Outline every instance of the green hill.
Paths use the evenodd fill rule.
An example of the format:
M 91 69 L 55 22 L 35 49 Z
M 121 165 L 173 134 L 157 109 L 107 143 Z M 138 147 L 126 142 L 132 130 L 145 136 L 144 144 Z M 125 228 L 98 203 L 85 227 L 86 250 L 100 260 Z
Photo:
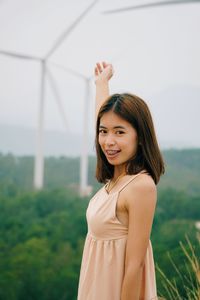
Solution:
M 55 300 L 60 299 L 73 300 L 77 299 L 77 290 L 82 252 L 87 228 L 85 215 L 89 198 L 81 198 L 72 190 L 79 182 L 79 158 L 53 157 L 46 158 L 45 165 L 45 188 L 38 193 L 32 190 L 33 170 L 33 157 L 16 157 L 9 154 L 0 156 L 0 300 Z M 170 150 L 163 152 L 166 163 L 166 173 L 161 180 L 159 187 L 158 199 L 151 237 L 154 253 L 155 264 L 161 268 L 171 281 L 175 279 L 181 292 L 182 299 L 186 299 L 183 284 L 169 260 L 168 251 L 183 275 L 192 272 L 191 266 L 186 262 L 178 241 L 185 242 L 185 234 L 188 235 L 199 256 L 199 250 L 196 235 L 198 230 L 194 224 L 200 220 L 200 192 L 199 188 L 200 158 L 200 149 L 191 149 L 189 150 Z M 98 186 L 94 177 L 95 171 L 95 157 L 89 157 L 89 182 L 96 190 Z M 159 295 L 163 295 L 168 299 L 160 274 L 157 272 L 157 284 Z
M 178 150 L 172 149 L 163 151 L 163 154 L 166 165 L 166 173 L 161 179 L 159 186 L 159 189 L 171 187 L 177 190 L 182 190 L 194 195 L 200 193 L 200 149 L 190 149 Z M 17 185 L 23 190 L 28 190 L 32 189 L 33 184 L 33 174 L 34 158 L 27 156 L 17 157 L 10 154 L 4 155 L 0 153 L 0 186 L 2 190 L 5 182 L 9 183 L 10 187 L 10 192 L 12 192 L 12 185 Z M 75 158 L 66 157 L 62 156 L 63 157 L 49 157 L 45 158 L 45 169 L 44 184 L 46 188 L 72 187 L 79 185 L 79 173 L 80 159 L 79 157 Z M 89 174 L 88 178 L 89 184 L 93 186 L 95 191 L 100 185 L 96 182 L 95 175 L 95 167 L 96 161 L 95 157 L 89 157 Z

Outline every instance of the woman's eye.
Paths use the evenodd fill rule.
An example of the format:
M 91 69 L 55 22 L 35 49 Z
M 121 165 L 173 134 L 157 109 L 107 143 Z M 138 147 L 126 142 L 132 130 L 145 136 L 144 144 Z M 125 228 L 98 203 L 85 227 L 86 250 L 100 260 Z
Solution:
M 119 135 L 124 134 L 124 132 L 122 131 L 117 131 L 116 133 Z
M 101 129 L 99 131 L 100 134 L 105 134 L 107 132 L 105 130 Z

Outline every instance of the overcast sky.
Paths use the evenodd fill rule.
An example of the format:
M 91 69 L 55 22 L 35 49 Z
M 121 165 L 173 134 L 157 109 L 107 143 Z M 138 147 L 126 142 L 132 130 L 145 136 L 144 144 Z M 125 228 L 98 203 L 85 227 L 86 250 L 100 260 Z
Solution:
M 103 14 L 107 10 L 150 1 L 106 0 L 99 0 L 93 8 L 50 58 L 48 65 L 57 85 L 66 113 L 68 124 L 68 129 L 64 126 L 55 100 L 47 81 L 45 104 L 45 129 L 82 133 L 84 99 L 85 93 L 85 80 L 69 74 L 60 68 L 56 67 L 53 63 L 73 70 L 87 77 L 92 76 L 95 62 L 101 60 L 106 60 L 113 63 L 115 70 L 115 75 L 111 82 L 111 93 L 127 91 L 137 94 L 145 99 L 149 105 L 152 112 L 160 143 L 167 146 L 173 146 L 200 147 L 199 121 L 200 101 L 200 3 L 166 6 L 148 9 L 133 10 L 114 14 Z M 84 0 L 28 0 L 0 0 L 0 49 L 40 57 L 44 57 L 57 39 L 70 25 L 93 1 Z M 37 62 L 12 58 L 0 55 L 0 124 L 10 124 L 36 128 L 38 111 L 41 65 Z M 89 125 L 92 134 L 94 126 L 94 85 L 91 79 L 92 95 L 89 108 L 90 116 Z

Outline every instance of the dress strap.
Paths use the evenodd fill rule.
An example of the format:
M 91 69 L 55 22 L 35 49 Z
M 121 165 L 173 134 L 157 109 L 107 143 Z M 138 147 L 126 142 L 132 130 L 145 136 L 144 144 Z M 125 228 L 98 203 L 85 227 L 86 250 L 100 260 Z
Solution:
M 131 177 L 127 182 L 123 185 L 122 186 L 119 190 L 118 192 L 120 192 L 132 181 L 137 177 L 142 174 L 145 174 L 147 172 L 142 171 L 140 172 L 139 173 L 132 176 Z

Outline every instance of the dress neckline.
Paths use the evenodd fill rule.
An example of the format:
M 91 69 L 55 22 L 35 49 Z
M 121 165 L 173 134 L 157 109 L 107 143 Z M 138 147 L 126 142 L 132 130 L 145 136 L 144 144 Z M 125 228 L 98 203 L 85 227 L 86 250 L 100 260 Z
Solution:
M 146 173 L 144 170 L 136 174 L 130 175 L 129 179 L 117 190 L 113 192 L 111 192 L 109 193 L 106 189 L 107 184 L 108 186 L 108 182 L 104 185 L 104 189 L 106 194 L 109 196 L 109 195 L 113 195 L 118 193 L 130 182 L 135 178 L 141 174 L 145 174 Z
M 114 192 L 110 192 L 110 194 L 106 189 L 106 185 L 108 184 L 104 185 L 104 188 L 105 192 L 108 196 L 114 194 L 118 193 L 119 191 L 118 190 Z

